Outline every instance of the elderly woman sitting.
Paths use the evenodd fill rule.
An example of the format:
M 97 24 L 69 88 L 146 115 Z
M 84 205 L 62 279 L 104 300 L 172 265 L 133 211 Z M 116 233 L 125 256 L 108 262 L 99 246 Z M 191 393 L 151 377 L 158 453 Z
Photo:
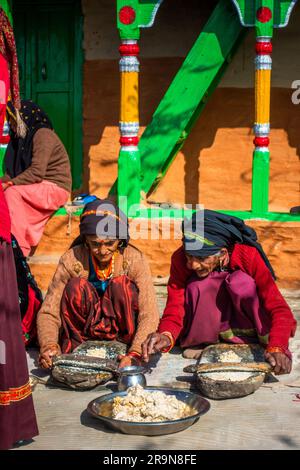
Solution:
M 10 213 L 12 225 L 12 231 L 20 246 L 25 257 L 33 253 L 41 239 L 45 227 L 52 214 L 67 202 L 71 189 L 72 181 L 69 157 L 63 144 L 55 132 L 48 116 L 38 105 L 29 100 L 24 100 L 20 110 L 20 119 L 17 111 L 10 101 L 7 105 L 7 116 L 10 129 L 10 142 L 5 153 L 5 176 L 0 179 Z
M 159 317 L 150 269 L 144 255 L 129 243 L 128 221 L 126 216 L 110 201 L 97 199 L 85 206 L 80 223 L 80 237 L 75 240 L 70 250 L 62 256 L 44 302 L 38 315 L 37 323 L 40 348 L 40 365 L 48 369 L 52 364 L 52 357 L 62 352 L 69 353 L 82 342 L 90 339 L 99 340 L 118 340 L 129 345 L 129 351 L 120 363 L 121 367 L 139 362 L 141 355 L 141 345 L 151 331 L 156 330 L 159 321 Z
M 295 334 L 296 322 L 290 309 L 274 282 L 274 272 L 261 246 L 257 241 L 256 233 L 240 219 L 209 210 L 205 210 L 194 214 L 190 220 L 184 223 L 183 246 L 172 255 L 167 304 L 157 332 L 151 334 L 143 344 L 143 354 L 145 361 L 149 361 L 149 354 L 159 351 L 168 352 L 176 342 L 185 349 L 183 356 L 198 359 L 201 354 L 201 347 L 221 341 L 232 343 L 249 343 L 258 342 L 265 346 L 265 358 L 273 367 L 276 374 L 291 373 L 291 354 L 288 348 L 289 338 Z

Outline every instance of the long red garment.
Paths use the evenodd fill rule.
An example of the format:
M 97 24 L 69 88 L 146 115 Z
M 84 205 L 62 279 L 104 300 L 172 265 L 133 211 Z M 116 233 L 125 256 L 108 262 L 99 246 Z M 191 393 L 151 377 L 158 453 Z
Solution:
M 6 241 L 0 240 L 0 355 L 0 449 L 9 449 L 19 440 L 28 440 L 37 435 L 38 431 L 33 403 L 24 344 L 22 337 L 21 321 L 16 274 L 12 246 Z M 9 232 L 10 224 L 2 189 L 0 191 L 0 233 L 6 236 Z
M 240 244 L 236 244 L 230 258 L 229 269 L 234 271 L 239 269 L 248 274 L 253 278 L 256 284 L 259 299 L 264 309 L 271 319 L 271 326 L 268 346 L 273 347 L 281 347 L 284 349 L 288 348 L 289 338 L 295 334 L 296 326 L 296 322 L 288 305 L 282 296 L 268 269 L 256 248 Z M 166 307 L 158 329 L 161 333 L 165 331 L 170 332 L 175 340 L 179 337 L 183 329 L 183 325 L 185 314 L 184 302 L 185 300 L 185 289 L 187 281 L 191 276 L 194 273 L 186 267 L 186 259 L 183 246 L 172 255 L 170 277 L 168 285 L 168 297 Z

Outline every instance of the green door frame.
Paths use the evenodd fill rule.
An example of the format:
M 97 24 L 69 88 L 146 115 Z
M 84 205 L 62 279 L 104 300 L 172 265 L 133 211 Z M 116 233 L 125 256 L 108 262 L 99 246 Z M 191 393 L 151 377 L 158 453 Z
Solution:
M 74 90 L 73 113 L 73 150 L 72 167 L 73 189 L 78 189 L 82 186 L 83 164 L 83 146 L 82 142 L 83 126 L 82 112 L 83 106 L 82 102 L 83 96 L 83 70 L 84 54 L 82 46 L 83 34 L 83 18 L 81 6 L 81 0 L 48 0 L 46 1 L 54 5 L 71 4 L 75 4 L 75 14 L 74 37 L 75 44 L 74 45 Z M 24 0 L 24 3 L 40 3 L 42 0 Z M 4 4 L 12 4 L 12 9 L 13 7 L 14 0 L 4 0 Z

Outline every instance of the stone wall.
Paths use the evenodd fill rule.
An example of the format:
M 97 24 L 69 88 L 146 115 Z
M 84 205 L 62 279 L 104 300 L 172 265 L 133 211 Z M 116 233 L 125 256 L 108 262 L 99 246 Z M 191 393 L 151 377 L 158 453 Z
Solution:
M 300 224 L 290 222 L 286 223 L 267 222 L 250 220 L 246 222 L 256 230 L 260 241 L 273 266 L 277 276 L 277 283 L 282 288 L 300 288 L 299 267 L 299 252 Z M 68 217 L 64 216 L 58 216 L 51 219 L 48 223 L 41 242 L 31 262 L 31 267 L 34 274 L 39 285 L 43 291 L 47 290 L 49 283 L 55 271 L 59 258 L 70 246 L 72 242 L 77 236 L 79 232 L 78 228 L 79 217 L 72 217 L 72 229 L 70 234 L 68 234 Z M 171 254 L 181 245 L 180 239 L 175 241 L 171 230 L 171 240 L 163 240 L 161 234 L 161 229 L 159 240 L 132 240 L 133 244 L 144 252 L 150 263 L 152 274 L 155 277 L 165 277 L 169 275 Z

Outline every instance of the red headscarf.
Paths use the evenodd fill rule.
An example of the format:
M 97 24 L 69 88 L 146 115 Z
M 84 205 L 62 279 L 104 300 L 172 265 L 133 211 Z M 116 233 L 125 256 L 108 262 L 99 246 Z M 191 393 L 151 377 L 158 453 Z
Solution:
M 10 243 L 11 241 L 11 233 L 10 235 L 11 228 L 11 224 L 9 212 L 7 204 L 5 198 L 3 190 L 1 184 L 0 185 L 0 243 L 2 239 L 3 240 L 6 241 Z

